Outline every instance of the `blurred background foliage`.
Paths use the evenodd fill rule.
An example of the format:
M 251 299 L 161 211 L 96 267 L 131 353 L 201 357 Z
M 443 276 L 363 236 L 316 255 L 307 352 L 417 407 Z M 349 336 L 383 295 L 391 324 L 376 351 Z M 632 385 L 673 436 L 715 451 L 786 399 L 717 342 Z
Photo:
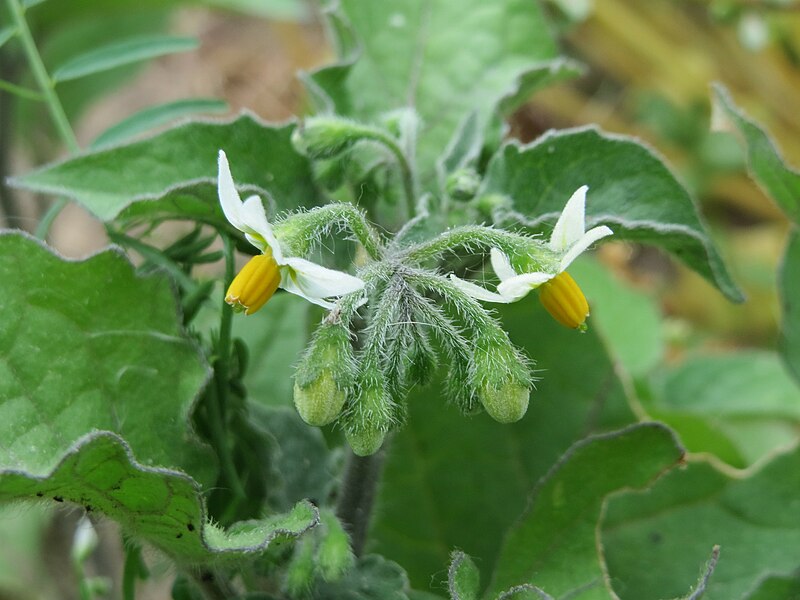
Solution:
M 597 123 L 606 131 L 637 136 L 665 156 L 696 199 L 749 301 L 733 306 L 700 277 L 653 248 L 606 244 L 596 258 L 611 269 L 598 269 L 595 261 L 583 261 L 575 268 L 595 309 L 593 322 L 627 383 L 634 410 L 676 427 L 690 451 L 711 453 L 731 468 L 745 468 L 796 442 L 800 431 L 800 393 L 774 352 L 779 334 L 780 313 L 776 276 L 790 227 L 784 215 L 747 175 L 743 148 L 729 134 L 711 133 L 710 82 L 722 81 L 740 106 L 774 136 L 788 163 L 800 166 L 800 1 L 775 0 L 547 0 L 546 4 L 565 53 L 587 65 L 583 77 L 541 91 L 513 116 L 509 135 L 529 142 L 548 130 Z M 306 111 L 306 97 L 294 73 L 328 63 L 334 56 L 314 4 L 300 0 L 46 0 L 28 0 L 32 31 L 49 69 L 87 50 L 126 37 L 164 33 L 198 38 L 199 48 L 64 83 L 57 89 L 82 147 L 87 147 L 112 125 L 149 106 L 189 98 L 223 98 L 231 115 L 245 107 L 267 120 L 284 120 Z M 0 92 L 0 224 L 32 230 L 51 200 L 7 188 L 2 179 L 66 155 L 40 103 Z M 11 551 L 0 551 L 0 597 L 73 597 L 75 585 L 68 577 L 41 578 L 31 565 L 49 563 L 49 573 L 57 573 L 58 545 L 43 553 L 56 525 L 41 510 L 12 507 L 16 518 L 3 521 L 0 538 L 24 540 Z M 68 256 L 83 256 L 107 244 L 104 228 L 73 204 L 56 219 L 50 242 Z M 15 39 L 0 45 L 0 79 L 25 87 L 34 87 Z M 7 14 L 0 10 L 0 31 L 7 23 Z M 713 394 L 703 390 L 712 380 Z

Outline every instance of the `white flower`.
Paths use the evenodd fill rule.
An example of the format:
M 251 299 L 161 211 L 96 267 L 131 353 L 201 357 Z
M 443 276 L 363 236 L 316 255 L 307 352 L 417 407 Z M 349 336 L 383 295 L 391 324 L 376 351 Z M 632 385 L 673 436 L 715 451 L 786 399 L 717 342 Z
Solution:
M 451 279 L 462 291 L 477 299 L 491 302 L 510 303 L 521 299 L 534 289 L 552 281 L 547 294 L 540 297 L 546 308 L 560 322 L 570 327 L 581 327 L 588 313 L 588 306 L 580 289 L 565 271 L 573 261 L 596 241 L 613 233 L 607 226 L 599 226 L 585 232 L 585 203 L 588 186 L 581 186 L 569 199 L 554 228 L 547 247 L 560 257 L 556 270 L 523 273 L 519 274 L 514 270 L 508 257 L 495 247 L 491 249 L 490 257 L 492 266 L 500 281 L 496 293 L 452 275 Z
M 219 150 L 218 193 L 222 209 L 228 221 L 237 229 L 243 232 L 250 243 L 262 251 L 262 255 L 254 257 L 242 270 L 232 283 L 226 295 L 226 301 L 249 315 L 259 309 L 272 295 L 278 286 L 311 302 L 326 308 L 332 308 L 333 304 L 325 299 L 344 295 L 363 289 L 364 283 L 361 279 L 340 271 L 329 269 L 302 258 L 285 256 L 266 216 L 261 199 L 254 195 L 242 202 L 236 189 L 225 153 Z

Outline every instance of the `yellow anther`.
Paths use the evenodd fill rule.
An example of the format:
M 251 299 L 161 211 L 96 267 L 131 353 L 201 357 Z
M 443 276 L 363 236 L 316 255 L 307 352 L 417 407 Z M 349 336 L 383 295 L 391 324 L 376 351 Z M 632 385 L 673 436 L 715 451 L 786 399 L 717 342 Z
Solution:
M 584 323 L 589 313 L 589 308 L 586 298 L 573 278 L 566 272 L 561 272 L 554 278 L 541 285 L 539 297 L 541 302 L 548 312 L 560 323 L 567 327 L 575 329 L 585 329 Z
M 281 279 L 278 265 L 268 247 L 263 254 L 255 256 L 244 266 L 234 279 L 227 291 L 225 300 L 237 312 L 243 312 L 247 315 L 255 313 L 270 299 L 277 289 Z

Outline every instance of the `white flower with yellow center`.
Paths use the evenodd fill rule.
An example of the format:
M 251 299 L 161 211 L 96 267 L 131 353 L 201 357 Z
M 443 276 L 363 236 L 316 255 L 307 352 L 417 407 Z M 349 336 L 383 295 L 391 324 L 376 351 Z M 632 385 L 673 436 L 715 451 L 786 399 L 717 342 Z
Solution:
M 601 226 L 585 231 L 585 203 L 588 186 L 582 186 L 569 199 L 554 228 L 547 247 L 561 257 L 554 272 L 531 272 L 519 274 L 514 270 L 508 257 L 496 248 L 492 248 L 490 255 L 492 266 L 500 281 L 497 287 L 497 293 L 491 292 L 482 287 L 450 275 L 453 282 L 467 294 L 477 299 L 491 302 L 506 303 L 514 302 L 525 296 L 533 289 L 540 288 L 540 301 L 556 320 L 569 328 L 583 328 L 589 309 L 586 299 L 576 282 L 566 271 L 572 262 L 598 240 L 614 233 L 606 226 Z
M 233 280 L 224 299 L 238 312 L 253 313 L 260 309 L 272 296 L 278 287 L 325 308 L 333 308 L 333 303 L 327 300 L 358 291 L 365 286 L 362 280 L 346 273 L 326 268 L 302 258 L 285 256 L 266 216 L 261 199 L 254 195 L 242 202 L 234 184 L 227 158 L 223 150 L 219 150 L 218 193 L 222 209 L 227 219 L 235 228 L 244 233 L 248 241 L 263 253 L 250 260 Z

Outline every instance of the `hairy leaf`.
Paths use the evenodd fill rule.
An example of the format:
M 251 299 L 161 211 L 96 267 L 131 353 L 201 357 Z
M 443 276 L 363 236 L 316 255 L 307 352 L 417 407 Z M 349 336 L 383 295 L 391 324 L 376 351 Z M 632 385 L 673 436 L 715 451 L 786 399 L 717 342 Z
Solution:
M 217 122 L 198 120 L 180 125 L 152 137 L 114 147 L 89 152 L 59 163 L 51 164 L 26 175 L 11 180 L 11 184 L 37 191 L 62 195 L 77 201 L 103 221 L 119 217 L 124 220 L 162 217 L 183 218 L 224 222 L 216 194 L 217 154 L 220 148 L 227 152 L 234 178 L 242 194 L 259 194 L 274 212 L 317 204 L 318 198 L 307 159 L 296 152 L 289 140 L 295 125 L 269 125 L 246 113 L 233 120 Z
M 766 194 L 776 202 L 790 219 L 800 224 L 800 172 L 787 166 L 771 138 L 760 126 L 737 107 L 726 88 L 716 83 L 713 87 L 714 120 L 712 124 L 716 130 L 733 132 L 742 141 L 747 153 L 748 168 L 751 175 L 760 185 Z
M 613 240 L 629 240 L 657 245 L 671 252 L 714 284 L 731 300 L 740 301 L 744 298 L 731 279 L 713 244 L 689 194 L 657 155 L 633 138 L 606 134 L 593 127 L 549 132 L 532 144 L 523 145 L 513 142 L 505 145 L 490 162 L 481 193 L 506 195 L 513 200 L 515 218 L 534 230 L 549 232 L 570 196 L 581 185 L 589 185 L 586 206 L 587 227 L 606 223 L 614 232 Z
M 659 424 L 641 424 L 618 432 L 587 438 L 573 446 L 546 477 L 539 481 L 520 520 L 510 529 L 497 563 L 487 596 L 491 597 L 510 586 L 524 582 L 533 583 L 556 598 L 571 592 L 572 597 L 606 599 L 608 595 L 597 545 L 597 526 L 606 496 L 620 489 L 644 487 L 683 458 L 683 451 L 669 430 Z
M 414 108 L 422 119 L 418 156 L 423 179 L 433 174 L 437 156 L 443 151 L 457 125 L 468 113 L 475 111 L 483 128 L 501 100 L 505 111 L 513 108 L 535 89 L 555 79 L 573 76 L 578 72 L 576 65 L 557 58 L 557 50 L 549 28 L 537 3 L 525 0 L 467 1 L 390 0 L 378 3 L 355 0 L 340 0 L 329 17 L 343 63 L 320 70 L 311 76 L 311 85 L 321 91 L 339 114 L 370 121 L 385 112 L 404 107 Z
M 402 568 L 397 564 L 377 555 L 369 555 L 360 559 L 355 567 L 351 570 L 338 582 L 323 583 L 317 584 L 310 596 L 316 600 L 408 600 L 410 591 L 408 579 Z
M 475 564 L 469 556 L 460 551 L 454 551 L 451 556 L 451 561 L 448 573 L 448 589 L 450 594 L 451 600 L 478 600 L 480 588 L 480 574 Z
M 647 492 L 624 494 L 610 499 L 602 530 L 602 538 L 609 574 L 614 588 L 622 600 L 653 600 L 682 595 L 698 577 L 699 567 L 707 558 L 710 547 L 720 545 L 720 561 L 708 585 L 706 598 L 732 600 L 744 599 L 768 576 L 790 576 L 800 568 L 800 505 L 797 501 L 797 491 L 800 487 L 800 451 L 795 450 L 775 459 L 748 477 L 729 477 L 703 462 L 692 463 L 685 469 L 672 471 Z

